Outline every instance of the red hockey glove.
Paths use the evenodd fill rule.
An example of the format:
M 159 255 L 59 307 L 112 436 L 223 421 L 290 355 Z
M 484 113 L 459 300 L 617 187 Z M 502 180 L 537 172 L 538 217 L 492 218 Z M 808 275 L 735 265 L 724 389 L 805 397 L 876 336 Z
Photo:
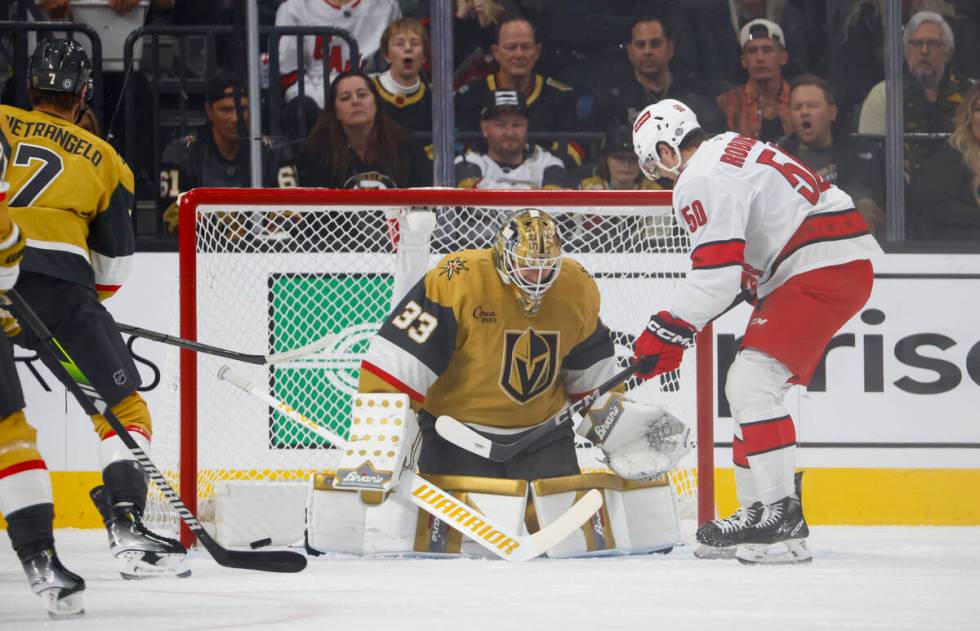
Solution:
M 693 326 L 683 320 L 676 318 L 666 311 L 661 311 L 651 317 L 649 324 L 634 344 L 634 357 L 638 358 L 649 355 L 659 355 L 659 360 L 651 371 L 644 373 L 637 373 L 640 378 L 648 379 L 666 372 L 670 372 L 679 368 L 685 349 L 693 345 L 695 330 Z

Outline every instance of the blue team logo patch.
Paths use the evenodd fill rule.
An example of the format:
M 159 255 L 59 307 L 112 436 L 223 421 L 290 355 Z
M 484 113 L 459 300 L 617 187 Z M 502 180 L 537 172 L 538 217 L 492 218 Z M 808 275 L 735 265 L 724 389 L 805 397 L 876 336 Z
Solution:
M 505 330 L 502 366 L 499 385 L 509 398 L 520 404 L 525 404 L 548 389 L 555 381 L 558 371 L 559 331 L 537 331 L 530 328 L 523 331 Z

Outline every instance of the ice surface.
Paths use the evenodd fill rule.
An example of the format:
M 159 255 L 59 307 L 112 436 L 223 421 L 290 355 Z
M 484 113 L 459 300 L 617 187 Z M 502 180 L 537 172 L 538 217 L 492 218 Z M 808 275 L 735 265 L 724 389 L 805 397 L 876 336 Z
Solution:
M 5 534 L 0 535 L 0 631 L 48 628 L 111 631 L 149 631 L 160 629 L 316 629 L 326 631 L 410 630 L 591 630 L 671 631 L 683 629 L 755 630 L 840 629 L 980 629 L 980 528 L 894 527 L 814 527 L 810 541 L 815 558 L 811 566 L 745 567 L 734 561 L 695 560 L 689 549 L 679 549 L 668 555 L 563 561 L 537 560 L 523 564 L 478 560 L 314 558 L 305 573 L 278 575 L 221 568 L 202 552 L 193 554 L 191 579 L 124 581 L 118 576 L 101 531 L 63 530 L 56 533 L 59 553 L 66 567 L 86 577 L 85 616 L 75 621 L 49 621 L 38 598 L 32 596 Z

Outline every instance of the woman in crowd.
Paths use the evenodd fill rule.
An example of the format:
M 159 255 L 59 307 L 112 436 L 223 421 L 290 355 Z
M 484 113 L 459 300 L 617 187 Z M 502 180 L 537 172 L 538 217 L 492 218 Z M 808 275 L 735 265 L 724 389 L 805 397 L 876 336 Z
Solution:
M 958 107 L 954 119 L 954 131 L 948 142 L 943 144 L 923 167 L 917 180 L 913 184 L 921 225 L 917 232 L 910 230 L 910 237 L 927 240 L 942 240 L 975 241 L 980 239 L 980 84 L 974 84 L 967 92 L 963 101 Z
M 431 163 L 419 144 L 408 140 L 402 128 L 386 114 L 373 83 L 367 75 L 359 71 L 349 71 L 338 75 L 330 85 L 324 108 L 304 144 L 296 161 L 296 175 L 299 186 L 331 188 L 405 188 L 432 185 Z
M 301 187 L 360 189 L 367 188 L 403 188 L 432 186 L 432 163 L 419 143 L 410 140 L 400 126 L 386 114 L 374 84 L 367 75 L 358 70 L 338 74 L 329 87 L 324 107 L 294 162 L 296 182 Z M 327 251 L 386 251 L 391 247 L 389 226 L 383 212 L 357 212 L 338 211 L 331 216 L 329 230 L 321 226 L 302 227 L 298 230 L 315 247 Z

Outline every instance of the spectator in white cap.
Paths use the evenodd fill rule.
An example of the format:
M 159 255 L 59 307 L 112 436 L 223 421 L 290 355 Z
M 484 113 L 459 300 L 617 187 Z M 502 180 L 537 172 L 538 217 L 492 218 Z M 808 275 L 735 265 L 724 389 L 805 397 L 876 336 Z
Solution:
M 785 37 L 780 25 L 762 18 L 750 21 L 740 30 L 741 62 L 749 77 L 747 82 L 720 95 L 716 100 L 725 117 L 728 129 L 742 135 L 766 141 L 774 141 L 789 133 L 792 127 L 789 104 L 790 87 L 783 75 L 783 69 L 789 59 L 785 46 Z
M 766 19 L 780 26 L 786 37 L 783 44 L 789 54 L 790 60 L 783 74 L 789 79 L 810 69 L 810 50 L 815 43 L 823 45 L 818 39 L 810 39 L 812 31 L 818 30 L 809 25 L 800 8 L 807 4 L 823 4 L 816 2 L 801 3 L 784 0 L 709 0 L 700 2 L 681 2 L 680 4 L 689 6 L 696 29 L 699 62 L 698 66 L 701 77 L 716 87 L 715 95 L 742 83 L 748 78 L 740 62 L 740 34 L 745 24 L 760 18 Z M 685 60 L 682 49 L 680 56 Z

